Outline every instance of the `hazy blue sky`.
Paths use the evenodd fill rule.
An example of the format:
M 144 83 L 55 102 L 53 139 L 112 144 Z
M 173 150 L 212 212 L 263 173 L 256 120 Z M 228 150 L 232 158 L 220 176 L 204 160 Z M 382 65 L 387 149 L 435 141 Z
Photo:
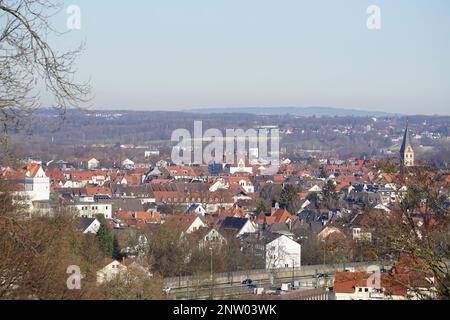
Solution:
M 66 3 L 79 5 L 81 9 L 81 31 L 73 31 L 57 44 L 62 47 L 75 46 L 86 39 L 86 49 L 78 64 L 81 78 L 91 77 L 95 95 L 94 106 L 98 108 L 122 108 L 156 110 L 170 110 L 199 107 L 330 106 L 407 113 L 450 114 L 450 0 L 309 0 L 138 0 L 123 1 L 73 0 Z M 367 30 L 367 7 L 373 4 L 381 7 L 382 29 L 378 31 Z M 57 22 L 58 29 L 65 29 L 64 11 Z

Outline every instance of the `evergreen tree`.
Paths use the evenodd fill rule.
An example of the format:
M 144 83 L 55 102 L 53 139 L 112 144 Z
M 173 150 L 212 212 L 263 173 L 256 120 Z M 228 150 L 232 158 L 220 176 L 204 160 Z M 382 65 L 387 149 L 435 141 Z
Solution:
M 270 211 L 268 207 L 264 202 L 265 201 L 259 201 L 259 202 L 255 211 L 256 216 L 257 215 L 261 213 L 264 213 Z
M 313 192 L 307 195 L 309 196 L 306 197 L 306 201 L 307 200 L 316 205 L 317 205 L 318 201 L 319 201 L 319 197 L 317 193 Z
M 122 260 L 123 256 L 123 253 L 122 255 L 119 243 L 117 236 L 114 235 L 113 240 L 113 258 L 117 260 Z
M 336 186 L 332 180 L 328 180 L 322 189 L 322 196 L 325 202 L 328 209 L 332 209 L 332 208 L 336 203 L 338 199 L 338 194 L 336 191 Z
M 110 258 L 114 257 L 113 256 L 113 237 L 111 232 L 103 215 L 98 215 L 97 218 L 100 222 L 101 224 L 96 236 L 99 246 L 105 257 Z
M 293 202 L 294 200 L 297 196 L 297 189 L 294 185 L 288 184 L 283 188 L 283 189 L 280 196 L 280 207 L 289 211 L 293 210 Z

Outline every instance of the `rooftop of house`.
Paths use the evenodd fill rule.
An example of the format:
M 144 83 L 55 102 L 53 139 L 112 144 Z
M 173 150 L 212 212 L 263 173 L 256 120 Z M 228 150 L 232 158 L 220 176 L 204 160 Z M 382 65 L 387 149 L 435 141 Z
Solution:
M 191 227 L 194 222 L 198 219 L 201 219 L 196 215 L 191 215 L 185 214 L 187 215 L 170 215 L 166 217 L 165 222 L 166 225 L 179 226 L 185 231 L 190 227 Z
M 79 221 L 80 228 L 84 231 L 85 230 L 94 223 L 97 219 L 95 218 L 88 218 L 82 217 L 84 218 L 80 218 Z
M 220 224 L 220 230 L 233 230 L 238 231 L 242 229 L 249 220 L 250 219 L 244 218 L 230 217 L 226 217 Z

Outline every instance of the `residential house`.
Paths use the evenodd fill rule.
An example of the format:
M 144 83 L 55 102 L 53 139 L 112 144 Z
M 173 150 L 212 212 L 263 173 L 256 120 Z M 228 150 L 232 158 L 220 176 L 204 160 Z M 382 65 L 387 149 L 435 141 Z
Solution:
M 228 167 L 229 173 L 230 175 L 241 174 L 246 174 L 253 175 L 253 167 L 246 161 L 242 158 L 238 161 L 237 165 L 233 165 Z
M 205 228 L 203 228 L 198 231 L 197 230 L 199 240 L 198 244 L 200 249 L 213 248 L 217 249 L 227 243 L 226 239 L 217 229 L 213 228 L 209 229 Z
M 198 176 L 197 175 L 192 167 L 186 166 L 168 166 L 170 167 L 166 167 L 166 169 L 169 173 L 172 178 L 176 180 L 196 180 Z
M 227 217 L 219 223 L 219 231 L 230 234 L 233 236 L 238 237 L 242 236 L 248 233 L 253 233 L 257 232 L 257 228 L 251 220 L 246 218 Z
M 201 228 L 205 228 L 207 227 L 205 223 L 199 216 L 195 215 L 171 215 L 167 216 L 164 223 L 167 225 L 171 225 L 175 227 L 179 226 L 184 234 L 190 234 L 200 229 Z
M 436 292 L 435 287 L 435 281 L 432 273 L 423 261 L 409 256 L 404 256 L 397 261 L 389 272 L 382 273 L 375 270 L 370 272 L 337 272 L 335 276 L 334 285 L 334 295 L 336 300 L 414 300 L 425 297 L 430 299 L 434 299 Z
M 345 234 L 339 229 L 337 227 L 331 226 L 326 226 L 317 236 L 317 237 L 319 241 L 332 242 L 341 240 L 346 238 Z
M 126 169 L 130 170 L 134 169 L 135 165 L 135 162 L 127 158 L 123 161 L 122 162 L 122 167 L 124 167 Z
M 205 216 L 207 212 L 205 208 L 200 204 L 192 204 L 188 209 L 186 212 L 188 214 L 193 214 L 201 216 Z
M 50 180 L 47 176 L 41 165 L 36 163 L 31 163 L 20 169 L 23 173 L 24 179 L 24 191 L 23 189 L 24 194 L 31 202 L 36 201 L 50 201 Z
M 266 269 L 298 268 L 302 267 L 301 266 L 301 245 L 292 239 L 292 237 L 285 235 L 279 235 L 274 239 L 266 244 Z
M 253 193 L 255 192 L 255 188 L 252 182 L 249 177 L 239 176 L 231 176 L 226 179 L 226 185 L 229 187 L 226 189 L 235 190 L 241 190 L 245 192 L 246 193 Z
M 260 213 L 257 218 L 256 217 L 255 223 L 261 226 L 261 225 L 265 224 L 270 226 L 274 223 L 292 224 L 293 223 L 297 221 L 298 221 L 298 217 L 293 215 L 287 211 L 288 210 L 282 209 L 272 208 L 270 213 L 268 214 L 264 213 Z
M 114 213 L 114 217 L 121 221 L 121 227 L 130 227 L 143 228 L 150 224 L 156 225 L 160 225 L 162 221 L 161 216 L 159 212 L 147 212 L 119 211 Z
M 98 219 L 94 218 L 89 218 L 83 217 L 85 218 L 80 218 L 79 222 L 80 224 L 80 228 L 83 234 L 97 234 L 98 231 L 101 225 L 100 221 Z
M 68 205 L 68 206 L 77 210 L 80 217 L 89 218 L 94 218 L 98 215 L 103 215 L 107 219 L 112 219 L 112 203 L 108 202 L 97 202 L 92 199 L 83 199 L 76 202 Z
M 100 161 L 96 160 L 98 159 L 92 158 L 87 161 L 87 169 L 90 170 L 94 170 L 98 168 L 99 168 L 100 164 Z
M 363 233 L 362 228 L 353 228 L 352 231 L 353 240 L 356 241 L 364 241 L 371 242 L 372 240 L 372 233 L 370 232 L 364 232 Z
M 97 285 L 101 285 L 107 282 L 109 282 L 113 280 L 127 271 L 127 267 L 125 265 L 118 261 L 113 259 L 105 259 L 104 266 L 103 268 L 97 271 Z

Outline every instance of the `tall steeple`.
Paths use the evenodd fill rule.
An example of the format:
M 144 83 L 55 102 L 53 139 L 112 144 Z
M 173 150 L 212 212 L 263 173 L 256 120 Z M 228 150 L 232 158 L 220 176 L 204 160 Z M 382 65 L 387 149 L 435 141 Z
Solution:
M 414 151 L 412 146 L 410 134 L 409 129 L 409 121 L 406 126 L 406 127 L 402 144 L 400 151 L 401 163 L 402 167 L 410 167 L 414 166 L 415 159 L 414 158 Z

